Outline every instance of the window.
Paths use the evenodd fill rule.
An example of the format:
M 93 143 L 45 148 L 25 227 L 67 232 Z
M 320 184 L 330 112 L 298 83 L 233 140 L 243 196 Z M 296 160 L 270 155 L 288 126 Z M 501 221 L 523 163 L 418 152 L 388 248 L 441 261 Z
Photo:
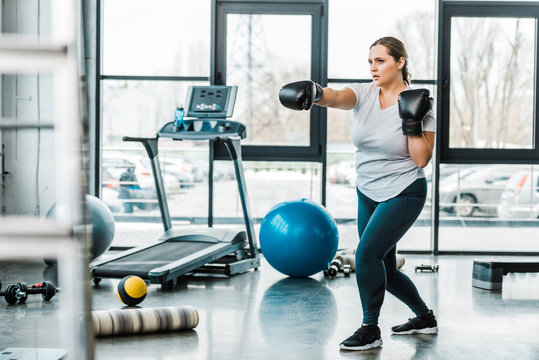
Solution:
M 103 5 L 102 47 L 101 100 L 101 142 L 102 146 L 101 187 L 102 197 L 119 220 L 128 215 L 127 220 L 149 217 L 159 222 L 159 214 L 150 163 L 141 144 L 126 143 L 121 140 L 123 136 L 151 137 L 163 125 L 172 120 L 175 108 L 185 101 L 187 86 L 210 84 L 211 1 L 161 0 L 154 2 L 143 0 L 104 0 Z M 182 202 L 182 195 L 188 190 L 202 192 L 207 209 L 207 193 L 204 189 L 204 170 L 207 178 L 207 144 L 180 144 L 162 141 L 159 146 L 161 164 L 171 209 L 176 209 Z M 180 207 L 173 216 L 191 216 L 187 210 Z
M 168 0 L 149 1 L 145 0 L 105 0 L 103 11 L 103 74 L 108 75 L 186 76 L 201 76 L 208 77 L 210 70 L 210 1 Z
M 537 118 L 537 26 L 539 10 L 535 2 L 461 2 L 441 1 L 441 42 L 439 50 L 439 64 L 441 83 L 438 94 L 442 105 L 438 110 L 438 132 L 437 140 L 440 145 L 440 175 L 443 168 L 459 168 L 458 172 L 439 180 L 439 236 L 434 239 L 434 252 L 442 251 L 499 252 L 505 253 L 538 251 L 539 247 L 531 237 L 529 227 L 537 226 L 538 208 L 535 189 L 537 168 L 534 164 L 539 158 Z
M 529 164 L 517 165 L 472 165 L 442 164 L 440 177 L 440 226 L 439 235 L 440 251 L 479 251 L 522 252 L 539 251 L 539 245 L 533 237 L 530 228 L 535 228 L 539 223 L 539 196 L 537 184 L 539 172 L 538 167 Z
M 532 163 L 539 157 L 537 117 L 536 105 L 537 101 L 537 22 L 539 18 L 539 8 L 532 2 L 486 2 L 479 3 L 443 2 L 443 15 L 442 41 L 439 54 L 442 85 L 440 94 L 443 106 L 439 114 L 441 153 L 441 161 L 456 163 L 461 161 L 483 163 Z
M 311 37 L 312 19 L 310 15 L 243 14 L 227 14 L 227 65 L 226 72 L 227 84 L 239 86 L 234 115 L 234 119 L 243 123 L 248 127 L 249 135 L 243 143 L 248 145 L 295 146 L 310 146 L 310 113 L 293 111 L 283 107 L 277 99 L 280 88 L 288 82 L 311 78 Z M 276 31 L 287 23 L 286 32 L 295 36 L 284 36 L 284 30 Z
M 525 18 L 497 18 L 453 17 L 451 21 L 451 44 L 450 123 L 449 144 L 450 148 L 513 149 L 532 149 L 534 144 L 534 77 L 529 75 L 534 74 L 535 19 Z

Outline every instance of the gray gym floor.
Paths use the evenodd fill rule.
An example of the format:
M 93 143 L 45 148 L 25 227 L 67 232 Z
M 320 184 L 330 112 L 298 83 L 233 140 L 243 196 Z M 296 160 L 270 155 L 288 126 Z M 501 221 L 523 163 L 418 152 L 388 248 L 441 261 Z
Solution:
M 291 279 L 275 271 L 263 260 L 261 270 L 227 278 L 187 278 L 173 291 L 163 292 L 158 285 L 150 285 L 148 296 L 140 306 L 147 307 L 193 305 L 200 311 L 200 324 L 195 330 L 181 332 L 102 338 L 96 339 L 96 359 L 349 359 L 539 359 L 539 277 L 537 273 L 505 275 L 502 292 L 492 292 L 471 287 L 472 259 L 480 257 L 460 256 L 443 256 L 439 257 L 407 255 L 403 269 L 416 284 L 427 303 L 435 312 L 439 319 L 439 335 L 403 336 L 390 335 L 390 326 L 406 321 L 412 314 L 404 305 L 390 295 L 386 296 L 380 320 L 384 344 L 382 348 L 365 352 L 340 352 L 337 345 L 361 325 L 361 307 L 354 277 L 329 280 L 318 274 L 306 279 Z M 9 347 L 54 347 L 57 342 L 57 316 L 60 310 L 61 293 L 46 304 L 39 296 L 30 297 L 26 304 L 9 306 L 0 298 L 0 350 Z M 4 284 L 21 281 L 34 282 L 55 276 L 42 262 L 21 264 L 1 263 L 0 274 Z M 99 286 L 92 289 L 94 310 L 119 309 L 123 306 L 113 292 L 117 281 L 104 279 Z M 439 264 L 439 273 L 414 272 L 414 264 Z M 522 261 L 539 261 L 537 258 L 525 257 Z M 510 261 L 515 258 L 496 258 Z

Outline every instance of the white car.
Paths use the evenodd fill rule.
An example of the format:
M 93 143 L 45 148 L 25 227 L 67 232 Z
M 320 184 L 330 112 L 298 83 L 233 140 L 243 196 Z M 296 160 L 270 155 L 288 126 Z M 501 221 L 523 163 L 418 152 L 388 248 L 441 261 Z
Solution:
M 491 165 L 493 166 L 470 167 L 464 168 L 440 181 L 440 209 L 447 212 L 455 214 L 460 217 L 468 217 L 473 215 L 477 211 L 487 215 L 495 215 L 500 201 L 501 195 L 510 176 L 517 170 L 514 165 Z
M 528 170 L 523 170 L 515 172 L 509 179 L 501 197 L 501 201 L 498 207 L 498 216 L 501 218 L 532 218 L 534 219 L 539 217 L 539 169 L 534 169 L 534 171 Z

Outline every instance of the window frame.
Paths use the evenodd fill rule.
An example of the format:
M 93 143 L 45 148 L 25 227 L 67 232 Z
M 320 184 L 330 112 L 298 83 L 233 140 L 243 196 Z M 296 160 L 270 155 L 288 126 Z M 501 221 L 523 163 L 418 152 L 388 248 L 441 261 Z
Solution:
M 539 85 L 538 80 L 539 54 L 539 36 L 535 36 L 534 98 L 534 107 L 533 118 L 534 124 L 533 145 L 532 149 L 491 149 L 469 148 L 451 148 L 449 136 L 450 126 L 450 89 L 451 21 L 452 17 L 517 18 L 535 18 L 536 35 L 539 25 L 539 2 L 477 1 L 440 1 L 440 30 L 441 34 L 438 59 L 439 64 L 438 115 L 438 124 L 437 141 L 440 145 L 439 150 L 441 163 L 484 164 L 539 164 L 539 130 L 537 112 L 537 108 L 539 104 Z
M 226 84 L 226 33 L 227 27 L 226 18 L 228 14 L 299 15 L 312 15 L 311 36 L 311 80 L 325 86 L 327 85 L 327 10 L 327 0 L 296 1 L 292 2 L 278 1 L 230 1 L 213 0 L 212 9 L 212 36 L 211 69 L 210 83 L 217 85 Z M 325 163 L 326 135 L 327 109 L 314 106 L 310 111 L 310 123 L 309 146 L 255 145 L 248 145 L 242 146 L 242 155 L 244 160 L 263 161 L 310 161 Z M 226 152 L 216 148 L 216 159 L 226 158 Z M 278 7 L 274 5 L 278 2 Z
M 440 164 L 539 164 L 539 127 L 537 121 L 537 107 L 539 103 L 538 71 L 539 61 L 539 37 L 536 32 L 535 44 L 534 105 L 534 149 L 486 149 L 464 148 L 449 148 L 449 141 L 450 80 L 451 22 L 451 17 L 509 17 L 536 18 L 536 30 L 539 26 L 539 2 L 511 1 L 454 1 L 438 0 L 438 41 L 437 108 L 437 127 L 435 149 L 433 161 L 432 200 L 431 250 L 428 252 L 433 255 L 451 254 L 528 255 L 538 255 L 534 252 L 506 252 L 486 251 L 482 252 L 474 251 L 440 251 L 439 247 L 440 207 L 439 209 L 440 197 L 439 187 L 440 179 Z

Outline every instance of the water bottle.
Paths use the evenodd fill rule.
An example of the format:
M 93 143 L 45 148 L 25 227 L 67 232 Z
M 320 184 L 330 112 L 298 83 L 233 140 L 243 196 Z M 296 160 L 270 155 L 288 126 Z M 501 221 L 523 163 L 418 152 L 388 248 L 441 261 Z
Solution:
M 183 123 L 184 114 L 185 114 L 184 110 L 183 105 L 178 105 L 180 106 L 176 106 L 176 109 L 174 115 L 174 125 L 175 129 L 179 129 Z

